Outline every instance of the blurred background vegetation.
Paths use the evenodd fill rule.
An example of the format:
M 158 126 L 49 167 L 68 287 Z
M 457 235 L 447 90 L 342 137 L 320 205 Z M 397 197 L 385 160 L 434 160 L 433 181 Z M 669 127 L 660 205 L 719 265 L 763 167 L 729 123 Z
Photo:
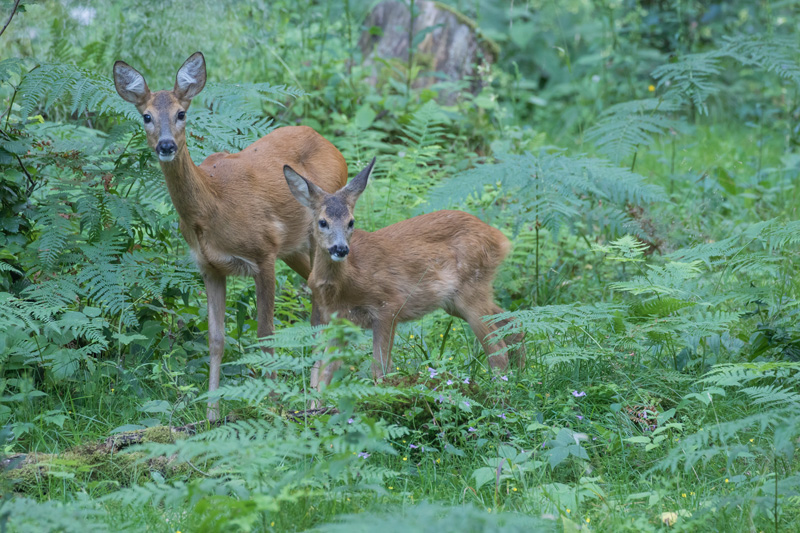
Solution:
M 658 531 L 792 531 L 800 518 L 800 478 L 795 450 L 800 436 L 799 218 L 800 2 L 759 0 L 453 0 L 440 3 L 464 16 L 493 57 L 471 78 L 414 88 L 432 59 L 415 47 L 377 62 L 375 86 L 358 40 L 382 31 L 364 24 L 375 0 L 155 1 L 1 1 L 0 78 L 0 407 L 2 458 L 0 530 L 300 531 L 306 529 L 472 531 Z M 176 69 L 197 49 L 206 56 L 209 82 L 189 111 L 189 149 L 196 163 L 215 150 L 237 151 L 280 125 L 305 124 L 315 128 L 345 154 L 352 175 L 377 155 L 376 177 L 359 205 L 359 223 L 370 231 L 432 209 L 466 209 L 506 232 L 515 246 L 496 282 L 497 298 L 526 332 L 529 366 L 522 372 L 493 377 L 469 328 L 438 313 L 399 328 L 395 349 L 397 372 L 381 387 L 370 384 L 369 337 L 347 324 L 335 324 L 317 336 L 309 326 L 309 290 L 287 266 L 279 264 L 274 358 L 255 348 L 255 292 L 251 279 L 229 280 L 226 361 L 220 393 L 229 424 L 180 434 L 166 429 L 204 418 L 207 363 L 205 296 L 137 112 L 116 94 L 110 77 L 113 62 L 120 58 L 144 73 L 152 90 L 173 87 Z M 352 371 L 328 390 L 325 399 L 339 414 L 293 416 L 313 394 L 304 389 L 315 347 L 332 336 L 350 341 L 342 353 Z M 147 437 L 133 449 L 100 442 L 130 432 Z M 277 383 L 249 377 L 279 369 Z M 416 45 L 436 28 L 411 33 Z M 417 16 L 421 2 L 402 0 Z M 439 97 L 456 91 L 453 104 Z

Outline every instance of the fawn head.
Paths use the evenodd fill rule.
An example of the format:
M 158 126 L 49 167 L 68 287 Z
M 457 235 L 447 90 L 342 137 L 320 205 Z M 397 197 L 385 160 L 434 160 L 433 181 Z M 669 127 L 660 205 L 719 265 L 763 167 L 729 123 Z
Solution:
M 165 162 L 172 161 L 179 149 L 186 145 L 185 134 L 186 112 L 192 100 L 203 88 L 206 82 L 206 72 L 204 56 L 201 52 L 196 52 L 188 58 L 177 72 L 175 85 L 172 91 L 163 90 L 151 93 L 143 76 L 132 67 L 122 61 L 117 61 L 114 65 L 114 81 L 116 90 L 123 99 L 135 105 L 142 116 L 148 144 L 156 153 L 160 161 Z
M 333 194 L 329 194 L 297 173 L 288 165 L 284 165 L 284 175 L 290 190 L 299 203 L 311 210 L 315 220 L 312 232 L 318 247 L 327 250 L 334 262 L 344 261 L 349 252 L 349 242 L 354 230 L 355 222 L 353 214 L 356 201 L 366 187 L 375 163 L 375 157 L 354 179 Z

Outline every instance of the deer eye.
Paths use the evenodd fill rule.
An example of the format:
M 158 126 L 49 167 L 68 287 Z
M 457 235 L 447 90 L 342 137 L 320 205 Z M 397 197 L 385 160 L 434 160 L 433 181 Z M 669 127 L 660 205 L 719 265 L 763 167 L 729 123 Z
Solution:
M 145 124 L 148 124 L 152 122 L 152 116 L 149 114 L 144 114 L 143 116 L 143 120 Z
M 328 227 L 328 224 L 326 220 L 319 220 L 319 227 L 324 229 Z
M 352 229 L 354 227 L 354 223 L 355 223 L 354 219 L 351 219 L 348 224 L 348 227 Z
M 186 113 L 183 111 L 179 111 L 177 115 L 177 119 L 180 120 L 185 120 L 186 116 Z

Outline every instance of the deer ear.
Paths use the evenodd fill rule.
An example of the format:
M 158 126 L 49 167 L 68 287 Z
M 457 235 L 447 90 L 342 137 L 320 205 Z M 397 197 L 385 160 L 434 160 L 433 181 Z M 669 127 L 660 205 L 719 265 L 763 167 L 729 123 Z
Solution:
M 198 51 L 191 55 L 177 72 L 175 86 L 173 91 L 178 99 L 188 104 L 195 96 L 201 92 L 205 85 L 206 81 L 206 69 L 204 57 L 202 53 Z
M 321 189 L 314 184 L 310 182 L 293 170 L 289 165 L 284 165 L 284 175 L 290 191 L 300 204 L 308 208 L 313 210 L 316 199 L 326 194 Z
M 346 201 L 352 205 L 354 205 L 359 196 L 362 194 L 366 187 L 370 178 L 376 159 L 374 157 L 371 162 L 354 178 L 343 188 L 341 190 L 345 197 Z
M 113 70 L 115 87 L 118 93 L 122 98 L 138 107 L 145 104 L 150 92 L 144 77 L 135 69 L 122 61 L 116 61 Z

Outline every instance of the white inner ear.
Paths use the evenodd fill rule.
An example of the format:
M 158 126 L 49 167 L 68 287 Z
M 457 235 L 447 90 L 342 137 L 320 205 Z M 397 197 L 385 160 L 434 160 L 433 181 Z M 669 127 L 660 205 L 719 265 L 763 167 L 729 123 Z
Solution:
M 144 80 L 142 76 L 134 75 L 128 81 L 126 86 L 126 90 L 135 94 L 143 93 L 145 86 Z
M 196 78 L 189 72 L 189 68 L 188 67 L 179 71 L 177 78 L 179 87 L 186 87 L 196 82 Z
M 203 64 L 201 60 L 195 60 L 180 69 L 177 75 L 177 82 L 179 87 L 186 88 L 198 82 L 197 78 Z

